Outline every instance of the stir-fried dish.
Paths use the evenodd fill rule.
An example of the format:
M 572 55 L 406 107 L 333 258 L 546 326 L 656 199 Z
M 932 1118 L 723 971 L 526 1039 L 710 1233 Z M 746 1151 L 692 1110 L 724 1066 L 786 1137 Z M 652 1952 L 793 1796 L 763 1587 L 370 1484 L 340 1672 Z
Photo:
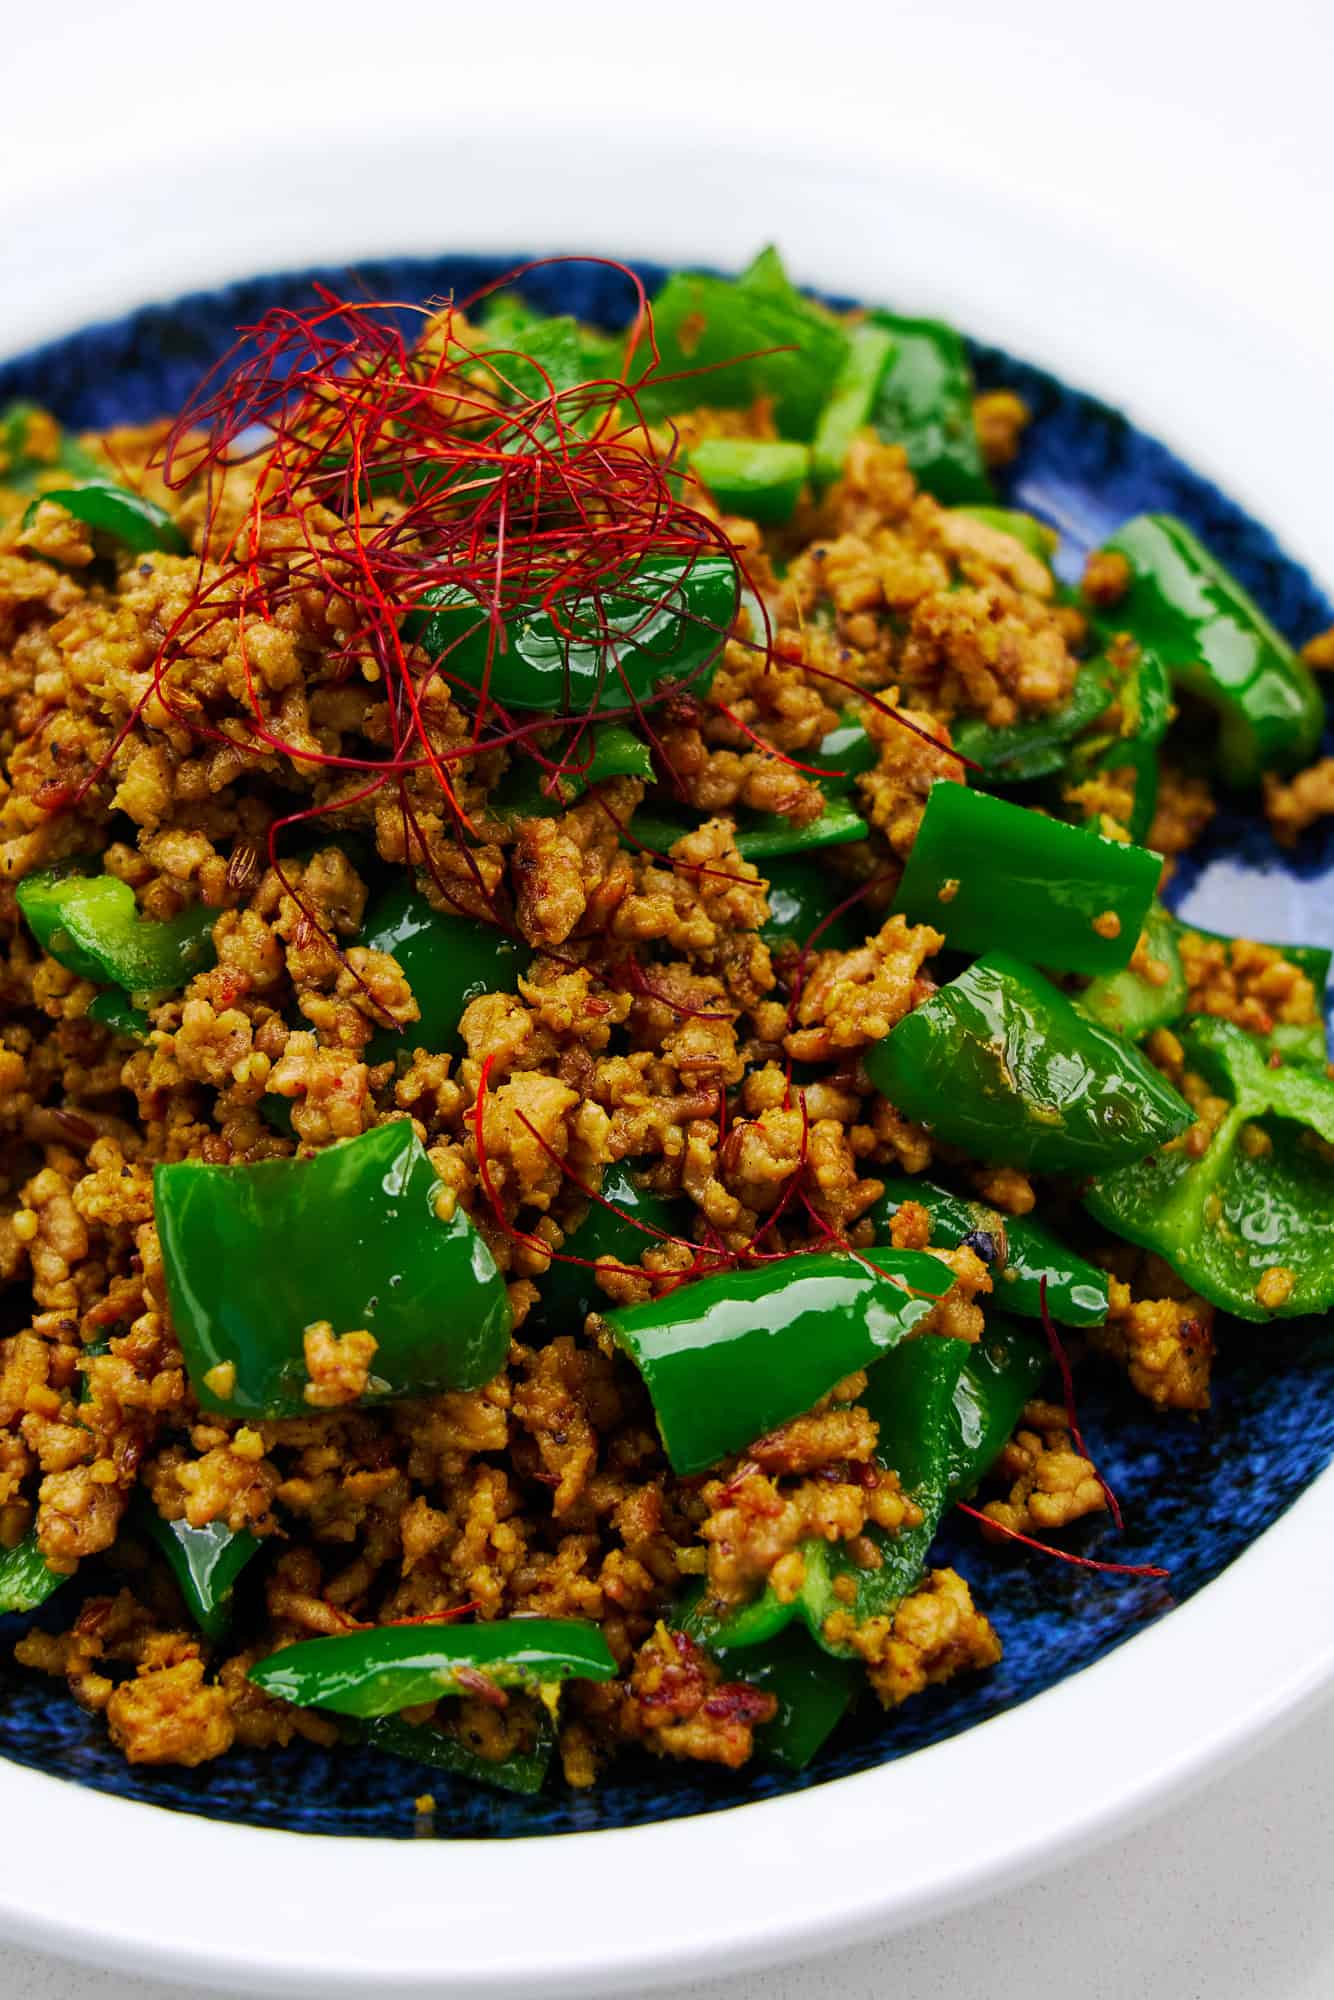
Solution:
M 1334 806 L 1317 672 L 1334 666 L 1334 633 L 1295 649 L 1181 520 L 1128 520 L 1070 586 L 1056 580 L 1052 528 L 1001 503 L 993 479 L 1019 451 L 1029 412 L 1011 392 L 979 393 L 953 328 L 882 311 L 837 314 L 797 293 L 772 250 L 738 280 L 678 274 L 615 335 L 530 308 L 522 278 L 417 312 L 332 298 L 264 318 L 173 419 L 81 438 L 29 404 L 0 411 L 1 1026 L 0 1613 L 19 1662 L 63 1680 L 133 1762 L 196 1764 L 242 1746 L 354 1744 L 518 1791 L 591 1783 L 620 1754 L 804 1766 L 855 1704 L 897 1705 L 1000 1658 L 988 1542 L 1118 1575 L 1115 1535 L 1068 1529 L 1120 1511 L 1078 1429 L 1078 1370 L 1119 1366 L 1170 1428 L 1207 1407 L 1216 1314 L 1260 1324 L 1334 1304 L 1334 1096 L 1323 1024 L 1328 949 L 1205 933 L 1170 914 L 1161 892 L 1225 789 L 1252 798 L 1285 843 Z M 977 1546 L 968 1577 L 931 1561 L 938 1526 L 961 1507 Z

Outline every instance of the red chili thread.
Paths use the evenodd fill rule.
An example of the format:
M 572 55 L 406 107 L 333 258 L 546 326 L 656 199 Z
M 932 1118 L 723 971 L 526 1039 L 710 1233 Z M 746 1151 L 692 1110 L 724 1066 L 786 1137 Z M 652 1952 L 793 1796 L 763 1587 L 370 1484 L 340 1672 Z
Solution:
M 1106 1562 L 1076 1554 L 1039 1541 L 1006 1525 L 968 1504 L 960 1501 L 955 1503 L 957 1510 L 1007 1538 L 1072 1565 L 1105 1574 L 1164 1579 L 1170 1576 L 1170 1571 L 1157 1565 L 1131 1565 Z

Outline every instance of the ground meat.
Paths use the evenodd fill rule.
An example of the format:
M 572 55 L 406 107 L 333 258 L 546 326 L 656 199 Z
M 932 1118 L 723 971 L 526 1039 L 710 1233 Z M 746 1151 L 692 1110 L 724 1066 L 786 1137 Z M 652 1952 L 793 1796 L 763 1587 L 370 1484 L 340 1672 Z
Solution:
M 1001 1658 L 1001 1644 L 989 1620 L 975 1608 L 968 1584 L 952 1569 L 930 1570 L 924 1582 L 903 1599 L 893 1616 L 874 1619 L 857 1628 L 840 1613 L 826 1623 L 826 1636 L 835 1641 L 847 1641 L 867 1663 L 869 1681 L 885 1708 L 895 1707 L 927 1686 L 946 1681 L 958 1673 L 990 1667 Z
M 1040 1536 L 1106 1507 L 1106 1496 L 1090 1461 L 1073 1448 L 1067 1416 L 1060 1406 L 1032 1401 L 1025 1407 L 1018 1427 L 999 1456 L 991 1475 L 1009 1488 L 1004 1498 L 986 1502 L 982 1512 L 1005 1529 Z
M 1209 939 L 1196 932 L 1184 931 L 1178 943 L 1188 987 L 1186 1011 L 1214 1015 L 1258 1035 L 1269 1035 L 1277 1024 L 1308 1026 L 1322 1017 L 1313 981 L 1276 947 L 1248 940 Z
M 755 1729 L 772 1720 L 777 1711 L 777 1698 L 743 1682 L 724 1682 L 722 1670 L 684 1635 L 660 1626 L 638 1652 L 618 1715 L 621 1734 L 658 1754 L 697 1761 L 714 1762 L 735 1770 L 751 1755 Z
M 145 1661 L 134 1680 L 122 1683 L 109 1698 L 106 1714 L 112 1738 L 131 1763 L 198 1765 L 224 1753 L 231 1745 L 237 1732 L 225 1690 L 218 1685 L 206 1684 L 203 1661 L 195 1654 L 165 1665 Z
M 1110 1313 L 1105 1327 L 1092 1333 L 1093 1344 L 1126 1367 L 1132 1385 L 1160 1410 L 1202 1411 L 1210 1406 L 1209 1379 L 1214 1353 L 1213 1329 L 1214 1307 L 1191 1293 L 1183 1298 L 1132 1298 L 1130 1286 L 1114 1276 L 1110 1281 Z
M 1321 819 L 1334 814 L 1334 757 L 1325 756 L 1286 782 L 1269 773 L 1265 774 L 1264 787 L 1265 810 L 1277 839 L 1284 845 L 1293 846 L 1302 834 Z

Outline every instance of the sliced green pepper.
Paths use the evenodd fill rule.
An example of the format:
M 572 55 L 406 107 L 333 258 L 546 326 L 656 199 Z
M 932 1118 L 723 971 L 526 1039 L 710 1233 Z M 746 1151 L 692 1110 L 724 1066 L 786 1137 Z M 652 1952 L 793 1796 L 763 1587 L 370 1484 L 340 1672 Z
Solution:
M 704 552 L 693 557 L 647 558 L 617 584 L 605 586 L 595 606 L 582 594 L 566 594 L 555 612 L 539 602 L 507 619 L 494 640 L 487 614 L 475 595 L 450 583 L 426 591 L 402 627 L 449 676 L 481 691 L 506 708 L 577 715 L 632 707 L 670 681 L 704 687 L 703 676 L 730 633 L 738 602 L 737 569 L 728 555 Z
M 507 1350 L 511 1318 L 503 1280 L 482 1237 L 459 1207 L 444 1221 L 438 1211 L 441 1183 L 409 1120 L 394 1120 L 313 1155 L 227 1167 L 195 1161 L 156 1166 L 154 1200 L 172 1317 L 196 1397 L 203 1408 L 232 1416 L 271 1418 L 308 1414 L 303 1334 L 310 1324 L 328 1320 L 337 1334 L 369 1329 L 378 1343 L 366 1401 L 480 1386 L 496 1372 Z
M 979 1253 L 992 1268 L 995 1301 L 1006 1311 L 1027 1318 L 1042 1318 L 1044 1291 L 1047 1310 L 1057 1323 L 1078 1327 L 1102 1325 L 1110 1307 L 1107 1274 L 1067 1248 L 1041 1224 L 1028 1217 L 1004 1216 L 983 1202 L 966 1199 L 925 1180 L 889 1179 L 884 1193 L 869 1212 L 880 1240 L 888 1240 L 889 1223 L 905 1201 L 919 1202 L 931 1216 L 931 1241 L 936 1247 L 953 1248 L 966 1241 L 976 1242 Z
M 859 431 L 871 424 L 882 383 L 895 351 L 896 337 L 883 326 L 856 322 L 847 328 L 848 350 L 816 429 L 812 450 L 813 471 L 818 482 L 828 484 L 841 476 L 848 451 Z
M 411 986 L 420 1018 L 401 1029 L 379 1029 L 367 1048 L 367 1060 L 374 1064 L 391 1058 L 398 1050 L 422 1047 L 435 1052 L 456 1052 L 462 1047 L 458 1023 L 470 1002 L 488 991 L 514 991 L 532 958 L 528 946 L 493 926 L 458 913 L 438 911 L 407 882 L 398 883 L 377 900 L 366 915 L 358 942 L 367 948 L 393 955 Z
M 679 1222 L 671 1205 L 643 1187 L 625 1162 L 615 1162 L 604 1170 L 600 1192 L 604 1202 L 590 1203 L 586 1217 L 562 1244 L 564 1254 L 591 1262 L 607 1255 L 626 1265 L 638 1265 L 645 1251 L 656 1243 L 655 1229 L 673 1235 Z M 589 1312 L 600 1308 L 608 1302 L 587 1262 L 564 1262 L 555 1257 L 540 1281 L 540 1316 L 545 1323 L 563 1329 L 580 1330 Z
M 1032 514 L 1019 510 L 984 504 L 970 504 L 959 507 L 956 511 L 1010 536 L 1050 569 L 1051 559 L 1059 540 L 1056 531 Z
M 1085 1195 L 1093 1218 L 1123 1237 L 1163 1256 L 1182 1279 L 1205 1298 L 1249 1321 L 1322 1312 L 1334 1303 L 1334 1081 L 1296 1065 L 1271 1067 L 1247 1032 L 1225 1021 L 1201 1015 L 1181 1036 L 1188 1063 L 1232 1103 L 1202 1157 L 1195 1159 L 1182 1147 L 1165 1147 L 1147 1159 L 1099 1176 Z M 1276 1267 L 1290 1276 L 1290 1289 L 1267 1305 L 1256 1294 L 1263 1278 Z
M 146 1043 L 152 1031 L 148 1016 L 141 1010 L 133 1006 L 121 989 L 107 988 L 95 995 L 88 1008 L 86 1018 L 125 1038 Z
M 881 1558 L 878 1565 L 855 1561 L 844 1546 L 813 1538 L 801 1545 L 806 1574 L 797 1595 L 783 1603 L 770 1588 L 748 1606 L 722 1612 L 703 1594 L 693 1605 L 683 1627 L 702 1644 L 719 1653 L 745 1649 L 747 1679 L 752 1648 L 768 1647 L 799 1617 L 820 1646 L 843 1658 L 853 1649 L 825 1632 L 829 1617 L 850 1613 L 857 1623 L 888 1614 L 917 1585 L 945 1509 L 974 1488 L 1004 1444 L 1043 1373 L 1048 1357 L 1045 1340 L 999 1315 L 991 1315 L 983 1341 L 975 1344 L 935 1336 L 906 1341 L 868 1371 L 867 1389 L 859 1400 L 878 1424 L 876 1466 L 893 1472 L 924 1515 L 918 1526 L 891 1534 L 871 1526 L 864 1534 Z
M 836 1658 L 812 1642 L 810 1635 L 794 1621 L 792 1605 L 780 1606 L 784 1626 L 765 1642 L 747 1647 L 743 1660 L 731 1663 L 740 1679 L 773 1695 L 779 1704 L 775 1718 L 756 1732 L 756 1752 L 792 1770 L 802 1769 L 811 1761 L 853 1702 L 863 1680 L 858 1662 Z M 675 1623 L 680 1631 L 725 1661 L 729 1648 L 715 1643 L 720 1621 L 709 1616 L 704 1591 L 698 1587 L 683 1602 Z
M 158 1545 L 169 1563 L 192 1617 L 207 1637 L 215 1642 L 224 1636 L 231 1622 L 233 1588 L 238 1576 L 263 1544 L 250 1530 L 233 1531 L 220 1519 L 199 1528 L 191 1527 L 186 1520 L 165 1521 L 151 1502 L 146 1500 L 139 1519 Z
M 1324 704 L 1313 676 L 1244 590 L 1180 520 L 1161 514 L 1135 517 L 1105 545 L 1129 563 L 1132 579 L 1128 592 L 1115 608 L 1115 621 L 1148 653 L 1156 654 L 1179 687 L 1209 704 L 1218 719 L 1218 769 L 1229 784 L 1256 785 L 1265 771 L 1300 764 L 1316 754 L 1324 722 Z
M 738 853 L 746 860 L 759 861 L 817 850 L 827 846 L 844 844 L 869 837 L 869 825 L 845 798 L 833 796 L 819 819 L 800 827 L 778 814 L 751 814 L 737 822 L 736 843 Z M 665 853 L 698 824 L 653 813 L 636 812 L 630 826 L 630 845 Z
M 393 1714 L 348 1725 L 354 1739 L 378 1751 L 506 1791 L 531 1796 L 541 1791 L 555 1751 L 555 1735 L 549 1724 L 540 1721 L 532 1747 L 513 1751 L 502 1760 L 487 1760 L 469 1747 L 459 1736 L 433 1722 L 410 1724 Z
M 22 1614 L 36 1609 L 67 1580 L 67 1576 L 50 1568 L 40 1550 L 35 1531 L 31 1529 L 15 1547 L 0 1552 L 0 1615 L 13 1613 Z
M 1133 803 L 1125 826 L 1133 842 L 1142 842 L 1152 824 L 1158 796 L 1162 744 L 1174 712 L 1169 674 L 1156 653 L 1141 648 L 1117 690 L 1114 708 L 1115 728 L 1108 728 L 1103 721 L 1089 728 L 1073 746 L 1068 763 L 1068 780 L 1075 785 L 1099 771 L 1130 771 L 1133 783 Z
M 954 748 L 982 771 L 982 782 L 997 785 L 1023 784 L 1056 774 L 1066 767 L 1072 743 L 1109 708 L 1116 696 L 1116 685 L 1106 660 L 1101 658 L 1084 663 L 1078 670 L 1071 695 L 1065 704 L 1002 727 L 990 726 L 977 717 L 964 717 L 950 726 Z
M 992 499 L 992 487 L 984 466 L 974 420 L 972 374 L 961 335 L 945 322 L 878 311 L 869 315 L 869 323 L 892 336 L 896 345 L 875 401 L 872 420 L 883 439 L 904 448 L 910 468 L 922 488 L 947 505 Z
M 1161 874 L 1161 858 L 1149 850 L 1106 838 L 948 780 L 934 783 L 895 898 L 894 909 L 911 921 L 935 925 L 954 949 L 982 953 L 1018 935 L 1030 957 L 1058 969 L 1091 973 L 1112 973 L 1129 962 Z
M 651 782 L 655 774 L 650 747 L 625 725 L 613 723 L 599 726 L 571 755 L 572 768 L 555 777 L 530 758 L 517 761 L 488 796 L 487 810 L 506 820 L 555 816 L 565 811 L 593 786 L 610 777 L 633 776 Z
M 57 430 L 54 457 L 42 457 L 33 450 L 32 433 L 34 424 L 44 430 L 53 423 L 47 413 L 31 403 L 15 401 L 0 411 L 0 487 L 21 491 L 33 491 L 45 475 L 58 471 L 82 481 L 105 476 L 105 466 L 62 430 Z
M 137 555 L 157 551 L 178 555 L 189 554 L 189 542 L 167 511 L 144 496 L 104 479 L 93 479 L 79 486 L 45 490 L 27 508 L 21 525 L 25 531 L 32 526 L 41 505 L 51 501 L 99 533 L 108 535 Z
M 616 1662 L 599 1627 L 576 1620 L 519 1617 L 454 1627 L 380 1626 L 287 1646 L 251 1667 L 249 1678 L 269 1694 L 299 1706 L 315 1706 L 358 1718 L 382 1717 L 449 1695 L 467 1695 L 480 1683 L 535 1692 L 543 1685 L 571 1678 L 606 1680 L 616 1677 Z
M 780 523 L 790 519 L 811 470 L 811 451 L 806 445 L 794 442 L 720 437 L 703 439 L 689 454 L 690 471 L 710 491 L 721 510 L 765 523 Z
M 864 1059 L 874 1084 L 901 1112 L 982 1160 L 1052 1172 L 1093 1172 L 1139 1158 L 1186 1129 L 1194 1121 L 1189 1106 L 1133 1048 L 1085 1016 L 1045 978 L 1009 955 L 996 951 L 979 960 L 906 1017 Z
M 747 407 L 760 397 L 771 399 L 776 426 L 782 436 L 809 442 L 842 367 L 848 348 L 847 334 L 832 316 L 800 297 L 784 279 L 776 284 L 772 266 L 742 282 L 680 272 L 671 275 L 653 304 L 654 328 L 662 364 L 657 374 L 640 392 L 640 405 L 651 418 L 702 405 Z
M 950 1281 L 938 1260 L 919 1253 L 887 1252 L 871 1260 L 819 1251 L 699 1279 L 645 1304 L 613 1310 L 604 1317 L 645 1379 L 669 1459 L 680 1475 L 700 1471 L 807 1409 L 839 1379 L 888 1351 L 925 1318 Z
M 1187 985 L 1177 940 L 1179 928 L 1170 914 L 1156 901 L 1148 912 L 1143 925 L 1149 956 L 1163 976 L 1150 978 L 1128 965 L 1115 973 L 1094 980 L 1076 997 L 1080 1008 L 1101 1025 L 1134 1041 L 1141 1041 L 1150 1033 L 1177 1020 L 1185 1010 Z
M 790 940 L 804 947 L 842 897 L 839 884 L 832 883 L 824 864 L 800 855 L 777 859 L 765 865 L 770 916 L 759 934 L 772 948 Z M 814 937 L 813 950 L 849 950 L 864 942 L 866 927 L 855 906 L 841 912 Z
M 875 768 L 879 761 L 879 748 L 854 708 L 842 710 L 838 723 L 822 737 L 813 751 L 802 754 L 800 761 L 814 765 L 820 773 L 817 781 L 830 797 L 851 791 L 858 776 Z
M 140 918 L 133 890 L 117 877 L 50 870 L 26 876 L 16 887 L 18 905 L 40 946 L 60 964 L 78 976 L 102 983 L 110 981 L 133 995 L 171 992 L 180 989 L 193 975 L 215 963 L 212 931 L 220 911 L 199 904 L 167 921 L 157 922 Z

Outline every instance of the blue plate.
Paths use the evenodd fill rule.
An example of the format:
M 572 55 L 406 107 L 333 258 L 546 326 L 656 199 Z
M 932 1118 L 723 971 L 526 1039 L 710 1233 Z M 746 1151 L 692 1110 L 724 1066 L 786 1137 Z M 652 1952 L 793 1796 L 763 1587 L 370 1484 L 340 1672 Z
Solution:
M 20 1762 L 123 1797 L 258 1826 L 331 1834 L 413 1836 L 413 1796 L 428 1787 L 436 1799 L 436 1836 L 503 1837 L 617 1827 L 705 1812 L 818 1784 L 895 1759 L 1020 1703 L 1101 1657 L 1202 1588 L 1285 1510 L 1334 1455 L 1334 1325 L 1328 1320 L 1224 1330 L 1212 1409 L 1202 1418 L 1154 1418 L 1110 1370 L 1087 1369 L 1081 1385 L 1081 1416 L 1094 1455 L 1122 1499 L 1128 1526 L 1118 1537 L 1105 1521 L 1085 1531 L 1078 1547 L 1115 1561 L 1167 1565 L 1171 1582 L 1124 1581 L 981 1545 L 967 1524 L 942 1536 L 937 1555 L 968 1574 L 1004 1639 L 1004 1662 L 990 1674 L 918 1697 L 889 1719 L 868 1706 L 797 1780 L 757 1768 L 734 1776 L 651 1760 L 629 1761 L 594 1792 L 525 1799 L 491 1793 L 393 1759 L 296 1747 L 264 1756 L 238 1753 L 196 1771 L 131 1769 L 56 1682 L 0 1664 L 0 1752 Z M 973 347 L 980 382 L 1017 389 L 1036 415 L 1008 484 L 1013 500 L 1059 525 L 1075 572 L 1085 551 L 1132 513 L 1162 509 L 1182 516 L 1239 576 L 1282 630 L 1298 643 L 1334 621 L 1334 610 L 1307 573 L 1244 511 L 1114 409 L 994 348 Z M 414 299 L 466 294 L 511 268 L 516 259 L 450 257 L 256 279 L 93 327 L 0 366 L 0 400 L 34 398 L 76 428 L 149 420 L 176 409 L 242 326 L 277 304 L 304 304 L 315 276 L 351 296 Z M 1173 887 L 1193 920 L 1286 941 L 1334 942 L 1334 838 L 1314 836 L 1296 857 L 1281 853 L 1256 821 L 1226 809 Z M 601 266 L 560 264 L 534 272 L 524 289 L 536 305 L 612 325 L 624 322 L 630 301 L 624 279 Z M 68 1619 L 67 1596 L 42 1614 L 56 1628 Z M 639 267 L 651 290 L 664 274 Z

